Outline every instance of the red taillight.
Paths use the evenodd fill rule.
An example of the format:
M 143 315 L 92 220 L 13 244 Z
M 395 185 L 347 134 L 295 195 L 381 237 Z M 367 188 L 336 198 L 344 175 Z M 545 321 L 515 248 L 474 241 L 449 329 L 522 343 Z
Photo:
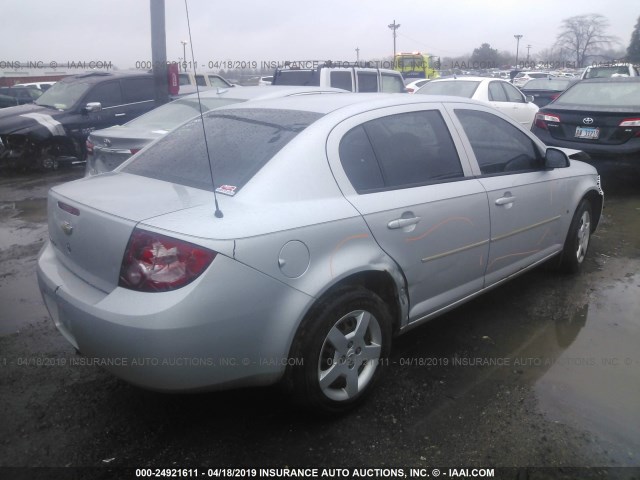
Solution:
M 555 122 L 559 123 L 560 119 L 558 116 L 545 113 L 537 113 L 535 117 L 535 126 L 543 129 L 547 129 L 547 122 Z
M 551 100 L 552 101 L 553 101 L 559 97 L 560 95 L 560 93 L 555 93 L 557 94 L 553 94 L 550 96 Z
M 623 120 L 622 120 L 619 125 L 620 128 L 627 128 L 631 129 L 627 131 L 633 132 L 633 127 L 637 128 L 633 136 L 636 137 L 640 137 L 640 124 L 640 118 L 627 118 Z
M 132 155 L 133 155 L 140 151 L 142 149 L 137 148 L 139 149 L 130 149 L 131 156 Z
M 640 118 L 627 118 L 620 122 L 619 127 L 640 127 Z
M 91 141 L 87 139 L 85 144 L 86 146 L 87 153 L 88 155 L 92 155 L 94 152 L 94 145 Z
M 139 229 L 135 229 L 131 236 L 125 252 L 120 271 L 119 286 L 134 290 L 146 292 L 154 292 L 174 290 L 189 284 L 206 270 L 216 256 L 216 252 L 207 249 L 190 243 L 163 235 Z

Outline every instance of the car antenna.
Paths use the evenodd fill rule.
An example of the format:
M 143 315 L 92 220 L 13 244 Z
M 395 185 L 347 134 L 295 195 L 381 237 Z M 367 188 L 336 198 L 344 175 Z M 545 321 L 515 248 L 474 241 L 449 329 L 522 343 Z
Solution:
M 189 17 L 187 0 L 185 0 L 185 5 L 189 35 L 189 39 L 192 61 L 194 72 L 194 76 L 196 80 L 196 90 L 203 133 L 204 140 L 212 183 L 215 207 L 215 212 L 214 214 L 216 218 L 223 218 L 223 214 L 219 207 L 216 191 L 216 189 L 213 172 L 213 168 L 210 155 L 204 121 L 201 101 L 199 87 L 197 80 L 197 69 L 194 57 L 192 37 L 191 34 Z

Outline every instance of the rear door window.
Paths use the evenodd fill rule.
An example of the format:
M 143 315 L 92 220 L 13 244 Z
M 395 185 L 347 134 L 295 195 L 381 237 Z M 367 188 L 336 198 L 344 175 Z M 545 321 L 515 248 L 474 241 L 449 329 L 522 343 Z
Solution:
M 458 154 L 448 129 L 439 111 L 431 110 L 391 115 L 367 122 L 349 131 L 341 141 L 339 149 L 340 160 L 347 176 L 358 193 L 366 193 L 377 190 L 405 188 L 465 178 Z
M 228 186 L 233 188 L 222 188 L 223 193 L 236 193 L 276 154 L 300 132 L 323 115 L 311 112 L 265 109 L 239 109 L 220 112 L 212 112 L 204 117 L 204 122 L 209 150 L 209 158 L 205 147 L 201 118 L 196 118 L 181 126 L 138 154 L 122 171 L 130 173 L 211 191 L 212 187 L 209 159 L 215 180 L 215 187 Z

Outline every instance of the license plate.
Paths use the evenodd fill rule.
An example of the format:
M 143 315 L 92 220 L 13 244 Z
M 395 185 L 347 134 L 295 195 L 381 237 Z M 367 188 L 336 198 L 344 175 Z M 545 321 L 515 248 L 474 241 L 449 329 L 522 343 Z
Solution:
M 575 136 L 576 138 L 587 139 L 599 139 L 599 128 L 595 127 L 586 127 L 576 126 Z

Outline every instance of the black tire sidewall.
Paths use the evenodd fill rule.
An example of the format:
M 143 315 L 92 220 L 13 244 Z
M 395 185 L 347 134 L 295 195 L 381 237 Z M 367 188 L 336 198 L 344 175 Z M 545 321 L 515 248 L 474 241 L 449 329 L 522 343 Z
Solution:
M 326 299 L 318 303 L 309 313 L 299 328 L 292 352 L 294 359 L 301 360 L 301 364 L 291 362 L 297 365 L 291 370 L 291 376 L 293 392 L 299 402 L 319 413 L 330 414 L 343 413 L 360 404 L 370 392 L 382 373 L 384 362 L 379 362 L 373 377 L 365 388 L 356 397 L 339 402 L 329 398 L 322 392 L 318 380 L 318 365 L 320 353 L 328 333 L 338 320 L 348 313 L 357 310 L 366 310 L 375 317 L 380 327 L 382 338 L 381 360 L 387 358 L 390 352 L 392 331 L 391 316 L 384 302 L 375 294 L 363 288 L 353 288 L 341 289 L 332 294 Z
M 593 217 L 590 203 L 586 200 L 583 199 L 576 210 L 571 222 L 564 246 L 562 255 L 561 270 L 570 273 L 574 273 L 579 270 L 585 259 L 591 242 L 590 239 L 582 261 L 578 261 L 576 254 L 576 246 L 578 233 L 580 226 L 581 218 L 586 210 L 589 214 L 589 219 L 591 223 Z M 591 230 L 587 233 L 591 236 Z

